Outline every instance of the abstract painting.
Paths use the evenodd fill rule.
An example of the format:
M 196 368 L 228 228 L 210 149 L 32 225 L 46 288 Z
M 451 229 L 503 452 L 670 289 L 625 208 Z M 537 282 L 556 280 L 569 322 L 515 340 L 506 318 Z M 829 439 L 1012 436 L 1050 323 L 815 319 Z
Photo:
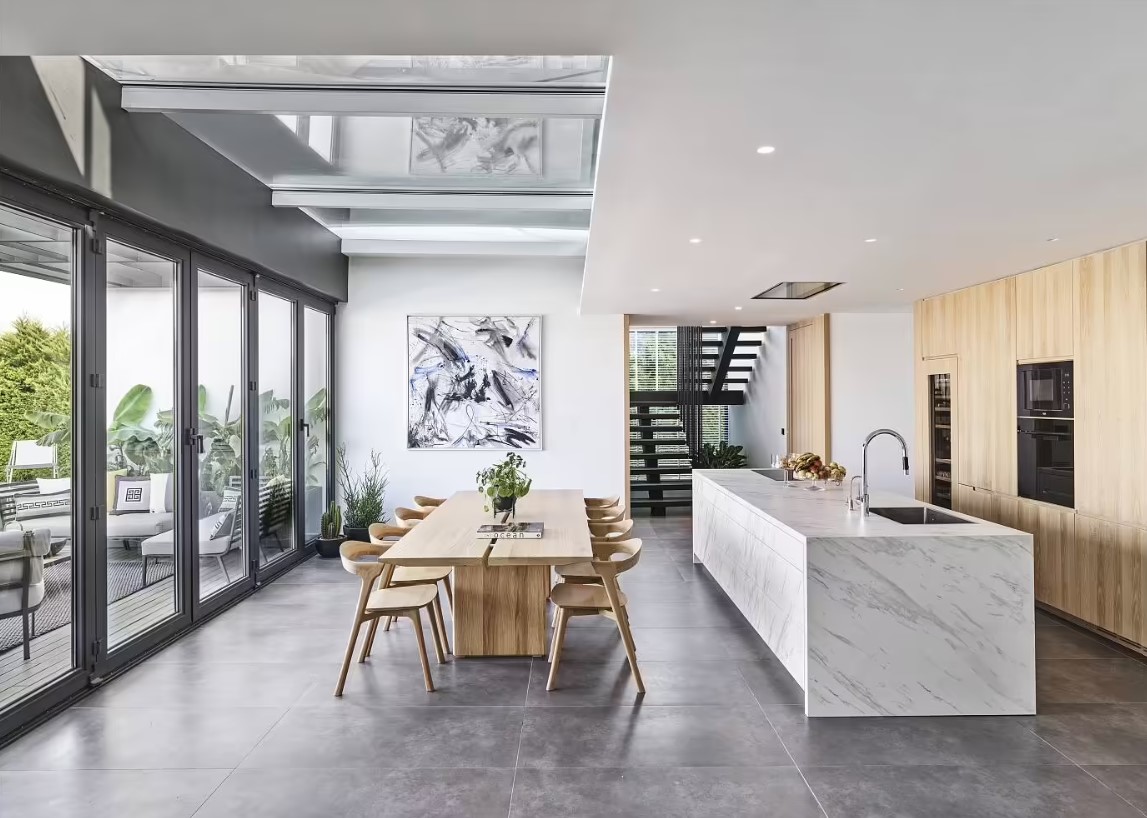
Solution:
M 408 316 L 408 449 L 541 449 L 540 317 L 432 317 Z
M 414 175 L 487 176 L 539 176 L 541 172 L 541 121 L 537 118 L 429 116 L 413 118 L 410 170 Z

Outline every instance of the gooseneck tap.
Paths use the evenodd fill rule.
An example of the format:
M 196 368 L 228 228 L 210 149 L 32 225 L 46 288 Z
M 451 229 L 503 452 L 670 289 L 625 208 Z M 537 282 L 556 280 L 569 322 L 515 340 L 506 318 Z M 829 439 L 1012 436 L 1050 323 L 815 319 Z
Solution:
M 886 428 L 881 428 L 870 433 L 866 438 L 863 445 L 862 472 L 862 481 L 860 502 L 863 515 L 870 515 L 869 485 L 868 480 L 867 461 L 869 444 L 876 438 L 883 435 L 889 435 L 894 437 L 899 441 L 902 451 L 902 466 L 905 475 L 909 474 L 909 465 L 907 445 L 904 437 L 894 430 Z

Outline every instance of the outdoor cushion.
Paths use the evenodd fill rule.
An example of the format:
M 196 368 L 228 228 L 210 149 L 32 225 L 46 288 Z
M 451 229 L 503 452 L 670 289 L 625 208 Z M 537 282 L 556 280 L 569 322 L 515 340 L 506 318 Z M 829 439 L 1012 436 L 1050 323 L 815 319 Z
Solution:
M 230 537 L 226 535 L 212 538 L 211 534 L 216 525 L 225 517 L 230 516 L 230 512 L 224 511 L 198 520 L 199 544 L 199 556 L 220 556 L 230 551 Z M 144 557 L 155 556 L 173 556 L 173 550 L 174 532 L 169 530 L 145 540 L 141 543 L 141 553 Z
M 148 513 L 150 509 L 150 498 L 152 486 L 151 480 L 148 476 L 142 478 L 118 476 L 115 479 L 115 497 L 114 504 L 110 511 L 111 515 L 116 515 L 128 513 Z
M 14 497 L 14 516 L 16 520 L 21 522 L 36 519 L 70 515 L 71 509 L 71 491 L 64 491 L 51 494 L 33 494 Z
M 65 491 L 70 491 L 72 486 L 72 482 L 71 478 L 66 477 L 62 478 L 36 478 L 37 487 L 40 494 L 53 494 Z
M 107 520 L 107 535 L 109 539 L 122 539 L 145 538 L 170 530 L 173 526 L 173 514 L 168 512 L 156 514 L 146 512 L 120 515 L 108 515 Z
M 45 591 L 43 572 L 43 560 L 50 548 L 50 536 L 46 530 L 38 529 L 32 532 L 10 532 L 0 533 L 0 585 L 21 582 L 25 568 L 25 552 L 30 549 L 32 556 L 28 607 L 33 608 L 42 601 Z M 0 614 L 7 614 L 22 610 L 22 587 L 0 590 Z

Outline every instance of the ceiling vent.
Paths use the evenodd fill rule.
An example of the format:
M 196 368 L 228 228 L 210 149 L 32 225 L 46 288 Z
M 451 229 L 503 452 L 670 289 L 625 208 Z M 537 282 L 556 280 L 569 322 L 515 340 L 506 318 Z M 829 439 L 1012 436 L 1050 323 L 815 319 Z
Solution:
M 752 297 L 753 299 L 770 300 L 776 299 L 781 300 L 804 300 L 820 294 L 839 286 L 841 282 L 782 282 Z

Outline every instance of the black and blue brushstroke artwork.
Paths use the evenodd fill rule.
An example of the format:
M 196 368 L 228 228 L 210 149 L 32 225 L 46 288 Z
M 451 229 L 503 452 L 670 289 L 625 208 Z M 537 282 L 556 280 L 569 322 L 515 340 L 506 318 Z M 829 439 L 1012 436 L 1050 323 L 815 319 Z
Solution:
M 428 317 L 412 316 L 408 318 L 409 367 L 408 422 L 408 449 L 541 449 L 540 317 Z

